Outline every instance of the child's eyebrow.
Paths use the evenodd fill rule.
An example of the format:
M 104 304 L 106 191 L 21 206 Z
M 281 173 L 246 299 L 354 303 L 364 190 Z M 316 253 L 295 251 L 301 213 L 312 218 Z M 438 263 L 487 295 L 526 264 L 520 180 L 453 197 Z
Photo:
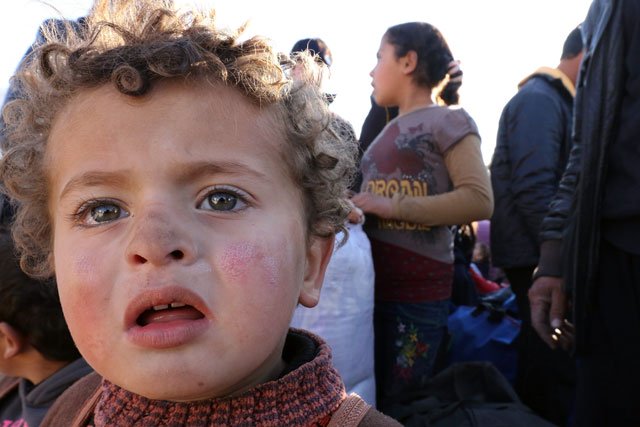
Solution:
M 90 172 L 87 172 L 73 178 L 66 184 L 60 194 L 60 199 L 62 199 L 69 193 L 79 188 L 86 187 L 93 187 L 106 184 L 113 185 L 123 185 L 127 182 L 126 174 L 115 172 L 99 172 L 94 171 Z
M 203 176 L 210 176 L 223 174 L 228 175 L 249 175 L 259 179 L 269 179 L 266 175 L 244 164 L 232 161 L 221 161 L 213 162 L 204 161 L 200 162 L 189 163 L 180 167 L 182 169 L 178 175 L 178 182 L 184 184 L 185 184 Z
M 266 175 L 244 164 L 230 161 L 209 162 L 204 161 L 178 165 L 176 174 L 178 184 L 183 185 L 204 176 L 211 176 L 223 174 L 228 175 L 249 175 L 262 180 L 269 180 Z M 60 194 L 60 199 L 64 198 L 67 194 L 79 188 L 95 187 L 107 185 L 116 186 L 125 186 L 128 181 L 128 173 L 125 171 L 111 171 L 107 172 L 95 171 L 91 171 L 78 175 L 67 182 Z

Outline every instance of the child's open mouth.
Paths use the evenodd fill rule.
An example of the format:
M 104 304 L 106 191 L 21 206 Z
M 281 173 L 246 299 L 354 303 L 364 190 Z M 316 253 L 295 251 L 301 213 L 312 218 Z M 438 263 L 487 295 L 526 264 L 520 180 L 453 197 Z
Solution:
M 126 309 L 125 316 L 126 333 L 128 338 L 134 345 L 148 348 L 163 349 L 177 347 L 188 343 L 196 339 L 210 328 L 213 317 L 202 299 L 195 293 L 184 287 L 170 286 L 164 286 L 150 291 L 144 291 L 132 300 Z
M 204 317 L 203 313 L 191 306 L 181 302 L 174 302 L 167 304 L 157 305 L 143 312 L 137 319 L 136 324 L 143 327 L 153 323 L 163 323 L 184 320 L 194 320 L 203 319 Z

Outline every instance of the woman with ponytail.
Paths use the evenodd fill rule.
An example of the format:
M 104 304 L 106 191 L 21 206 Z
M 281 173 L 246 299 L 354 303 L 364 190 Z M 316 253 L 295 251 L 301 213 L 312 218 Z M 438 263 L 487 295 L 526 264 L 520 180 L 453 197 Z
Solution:
M 388 123 L 364 154 L 361 164 L 363 179 L 361 192 L 353 197 L 353 202 L 369 216 L 364 226 L 371 241 L 376 276 L 375 293 L 376 372 L 378 408 L 388 412 L 391 405 L 403 396 L 422 387 L 432 374 L 436 356 L 445 333 L 453 276 L 453 237 L 449 226 L 490 218 L 493 208 L 493 198 L 488 173 L 482 158 L 477 126 L 465 110 L 454 105 L 458 103 L 458 90 L 462 82 L 462 72 L 441 33 L 429 23 L 413 22 L 394 26 L 388 29 L 382 38 L 375 68 L 371 71 L 374 101 L 382 107 L 397 106 L 400 114 Z

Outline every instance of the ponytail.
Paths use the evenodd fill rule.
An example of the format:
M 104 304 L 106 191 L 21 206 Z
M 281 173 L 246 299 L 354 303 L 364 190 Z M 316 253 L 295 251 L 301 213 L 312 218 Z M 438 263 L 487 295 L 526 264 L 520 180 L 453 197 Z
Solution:
M 439 93 L 438 97 L 445 105 L 456 105 L 459 101 L 459 97 L 458 90 L 462 84 L 463 73 L 460 67 L 460 61 L 454 60 L 449 63 L 447 73 L 448 80 L 445 85 Z

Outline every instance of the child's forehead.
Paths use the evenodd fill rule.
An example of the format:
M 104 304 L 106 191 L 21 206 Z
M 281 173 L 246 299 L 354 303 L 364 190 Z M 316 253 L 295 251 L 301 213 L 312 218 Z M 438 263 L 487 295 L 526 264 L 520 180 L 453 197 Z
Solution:
M 71 137 L 90 139 L 97 132 L 115 128 L 114 134 L 118 134 L 118 128 L 129 129 L 133 132 L 144 130 L 150 135 L 157 135 L 156 128 L 160 128 L 170 133 L 192 134 L 213 144 L 220 138 L 217 131 L 241 135 L 256 156 L 268 154 L 283 160 L 286 155 L 284 126 L 277 121 L 276 106 L 257 106 L 237 89 L 225 85 L 175 80 L 157 83 L 145 96 L 135 97 L 122 94 L 109 84 L 77 93 L 54 119 L 48 147 L 50 173 L 56 176 L 56 163 L 51 161 L 52 152 L 64 148 L 65 140 Z M 162 147 L 172 150 L 189 150 L 190 143 L 188 139 L 178 138 L 168 146 Z M 104 150 L 117 149 L 106 144 Z M 286 169 L 286 162 L 279 161 L 280 166 Z
M 276 143 L 282 141 L 286 125 L 279 118 L 283 116 L 277 113 L 278 105 L 259 105 L 241 92 L 238 88 L 220 83 L 213 83 L 202 80 L 168 79 L 154 83 L 153 87 L 147 94 L 140 96 L 133 96 L 120 93 L 111 83 L 78 91 L 66 103 L 55 116 L 52 125 L 52 133 L 61 128 L 71 129 L 81 122 L 87 111 L 100 110 L 105 117 L 110 111 L 125 108 L 132 115 L 145 113 L 149 108 L 173 114 L 180 110 L 206 117 L 211 121 L 239 123 L 243 121 L 249 121 L 262 128 L 266 135 Z M 168 116 L 166 120 L 171 121 L 172 117 Z
M 222 83 L 206 81 L 202 79 L 182 79 L 177 78 L 156 81 L 150 90 L 143 95 L 138 96 L 121 93 L 113 84 L 109 83 L 76 91 L 63 106 L 61 111 L 69 110 L 75 112 L 95 102 L 95 108 L 102 108 L 101 104 L 112 103 L 121 103 L 126 105 L 143 107 L 149 104 L 160 102 L 170 106 L 180 102 L 187 102 L 192 109 L 205 108 L 236 114 L 265 115 L 269 112 L 268 108 L 260 108 L 247 97 L 243 95 L 239 89 Z

